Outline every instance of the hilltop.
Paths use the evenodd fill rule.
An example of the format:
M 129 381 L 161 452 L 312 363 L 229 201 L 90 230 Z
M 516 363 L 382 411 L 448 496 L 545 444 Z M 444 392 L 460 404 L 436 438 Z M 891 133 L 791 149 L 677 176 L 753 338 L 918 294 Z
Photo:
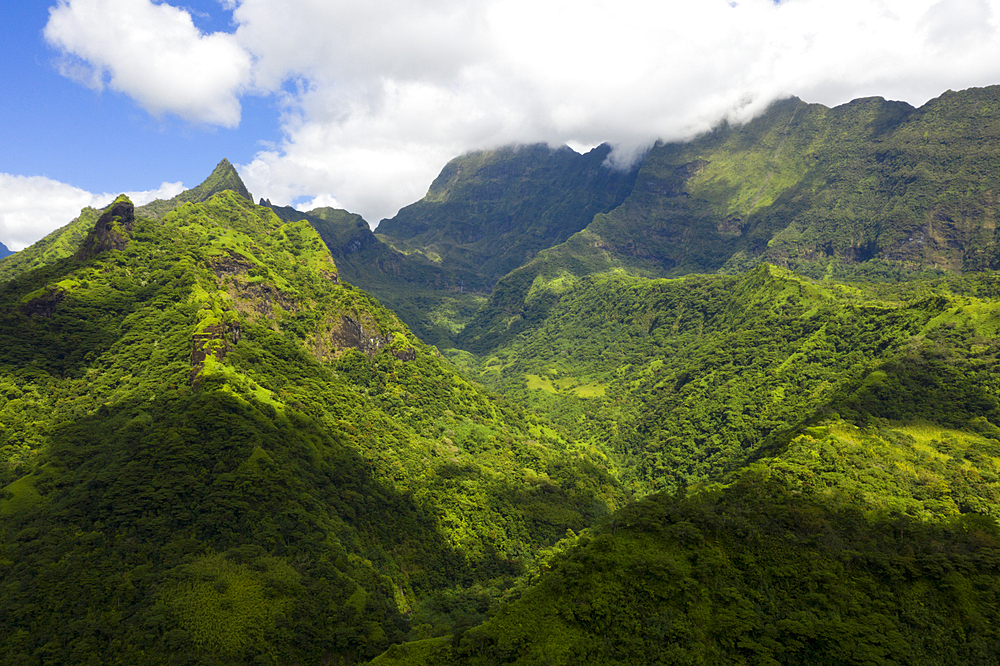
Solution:
M 264 653 L 283 663 L 368 659 L 405 636 L 415 613 L 432 633 L 452 631 L 468 604 L 487 604 L 534 564 L 537 552 L 573 530 L 581 530 L 625 499 L 599 455 L 588 453 L 468 381 L 371 297 L 343 282 L 321 237 L 305 222 L 286 222 L 232 190 L 221 190 L 198 202 L 179 200 L 157 220 L 121 196 L 82 231 L 80 222 L 62 232 L 84 236 L 71 255 L 40 255 L 45 262 L 0 285 L 0 488 L 1 661 L 94 659 L 132 663 L 245 661 Z

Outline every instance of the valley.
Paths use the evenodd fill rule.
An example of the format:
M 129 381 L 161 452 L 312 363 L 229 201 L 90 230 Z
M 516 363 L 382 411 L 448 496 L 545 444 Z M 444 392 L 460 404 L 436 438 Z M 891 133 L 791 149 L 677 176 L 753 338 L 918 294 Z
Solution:
M 565 147 L 516 146 L 461 155 L 445 166 L 425 197 L 372 229 L 359 215 L 329 207 L 303 211 L 254 200 L 226 159 L 200 187 L 139 207 L 123 196 L 104 210 L 89 210 L 0 265 L 0 663 L 250 664 L 601 664 L 996 663 L 1000 602 L 1000 248 L 995 225 L 1000 187 L 1000 86 L 945 94 L 920 108 L 872 97 L 831 109 L 788 98 L 746 125 L 724 125 L 687 143 L 658 143 L 630 169 L 611 169 L 606 145 L 581 155 Z

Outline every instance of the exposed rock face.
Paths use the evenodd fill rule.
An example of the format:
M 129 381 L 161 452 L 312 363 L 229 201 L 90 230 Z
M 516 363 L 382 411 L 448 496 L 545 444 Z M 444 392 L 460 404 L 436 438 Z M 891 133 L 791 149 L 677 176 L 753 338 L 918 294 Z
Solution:
M 231 250 L 226 255 L 214 258 L 210 262 L 210 267 L 217 278 L 222 278 L 237 275 L 244 275 L 254 268 L 253 262 Z
M 709 163 L 705 160 L 699 159 L 676 167 L 664 177 L 651 174 L 642 174 L 639 183 L 640 187 L 652 193 L 666 197 L 672 197 L 689 196 L 685 188 L 689 180 L 703 172 Z
M 123 250 L 128 244 L 135 220 L 133 204 L 126 199 L 121 199 L 113 204 L 102 214 L 77 251 L 76 258 L 82 261 L 89 259 L 109 250 Z
M 416 350 L 411 347 L 409 348 L 393 351 L 394 356 L 398 359 L 405 362 L 414 360 L 416 357 Z
M 339 326 L 335 328 L 331 337 L 335 345 L 342 349 L 353 348 L 364 353 L 370 357 L 374 356 L 379 350 L 391 343 L 393 338 L 391 334 L 382 334 L 376 326 L 367 324 L 348 315 L 343 315 Z
M 20 311 L 23 315 L 31 317 L 47 317 L 52 315 L 58 303 L 65 298 L 65 291 L 61 289 L 57 289 L 42 296 L 37 297 L 20 306 Z
M 205 359 L 210 355 L 221 361 L 232 348 L 241 338 L 241 326 L 237 323 L 210 325 L 201 333 L 197 333 L 192 336 L 192 349 L 190 357 L 191 368 L 191 382 L 194 383 L 198 375 L 204 366 Z

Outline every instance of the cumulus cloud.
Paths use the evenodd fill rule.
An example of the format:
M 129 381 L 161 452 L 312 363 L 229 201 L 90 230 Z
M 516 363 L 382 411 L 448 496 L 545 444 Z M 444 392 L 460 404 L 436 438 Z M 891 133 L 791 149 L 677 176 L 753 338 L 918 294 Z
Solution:
M 107 193 L 95 194 L 74 186 L 42 176 L 25 176 L 0 173 L 0 241 L 11 250 L 19 251 L 68 223 L 77 216 L 84 207 L 102 208 L 112 202 L 118 194 Z M 138 206 L 157 199 L 169 199 L 184 190 L 182 182 L 170 183 L 164 182 L 158 189 L 124 193 Z
M 239 123 L 241 112 L 239 96 L 250 84 L 251 56 L 232 35 L 224 33 L 203 34 L 195 26 L 189 13 L 165 3 L 154 4 L 145 0 L 61 0 L 50 11 L 50 18 L 44 30 L 45 39 L 62 53 L 59 68 L 64 74 L 96 89 L 106 86 L 129 95 L 155 116 L 168 112 L 194 122 L 233 127 Z
M 216 107 L 221 96 L 231 101 L 244 90 L 271 91 L 283 97 L 285 140 L 239 168 L 250 189 L 279 203 L 319 197 L 336 201 L 374 222 L 421 196 L 444 162 L 462 151 L 507 143 L 540 141 L 581 146 L 611 141 L 621 162 L 658 139 L 683 139 L 709 129 L 724 118 L 739 122 L 753 117 L 778 98 L 795 94 L 807 101 L 835 105 L 859 96 L 878 95 L 918 105 L 947 90 L 1000 83 L 1000 44 L 997 35 L 1000 0 L 659 0 L 405 0 L 225 0 L 236 26 L 232 34 L 201 35 L 179 9 L 142 0 L 60 0 L 46 35 L 151 110 L 193 115 L 188 109 Z M 154 98 L 141 74 L 127 79 L 117 57 L 96 45 L 100 35 L 82 18 L 86 7 L 125 4 L 145 21 L 173 26 L 179 37 L 173 40 L 176 60 L 191 64 L 207 57 L 200 49 L 212 39 L 225 47 L 220 66 L 206 60 L 207 69 L 225 74 L 214 92 L 194 92 L 186 106 L 164 94 Z M 158 57 L 131 63 L 136 71 L 171 80 Z M 74 18 L 78 33 L 52 27 L 63 14 Z

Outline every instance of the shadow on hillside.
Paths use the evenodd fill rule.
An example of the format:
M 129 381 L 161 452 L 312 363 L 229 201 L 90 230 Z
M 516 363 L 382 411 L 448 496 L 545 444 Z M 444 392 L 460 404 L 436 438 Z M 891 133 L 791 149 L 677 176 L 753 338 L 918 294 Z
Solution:
M 410 498 L 378 482 L 359 453 L 298 411 L 277 412 L 271 405 L 245 401 L 221 390 L 183 388 L 160 393 L 155 401 L 135 400 L 55 428 L 32 481 L 42 498 L 38 510 L 5 520 L 8 567 L 2 571 L 0 635 L 20 638 L 18 643 L 0 641 L 0 655 L 47 655 L 63 663 L 74 662 L 74 645 L 90 645 L 105 662 L 147 655 L 190 655 L 193 663 L 232 658 L 265 648 L 287 663 L 367 659 L 403 638 L 408 627 L 403 594 L 407 587 L 420 592 L 473 579 L 467 560 L 440 533 L 436 520 Z M 172 603 L 169 591 L 198 585 L 214 553 L 220 553 L 239 570 L 267 578 L 264 594 L 283 609 L 267 625 L 251 628 L 238 654 L 212 651 Z M 229 583 L 221 573 L 212 588 L 224 604 Z M 296 573 L 281 581 L 266 572 L 290 569 Z

